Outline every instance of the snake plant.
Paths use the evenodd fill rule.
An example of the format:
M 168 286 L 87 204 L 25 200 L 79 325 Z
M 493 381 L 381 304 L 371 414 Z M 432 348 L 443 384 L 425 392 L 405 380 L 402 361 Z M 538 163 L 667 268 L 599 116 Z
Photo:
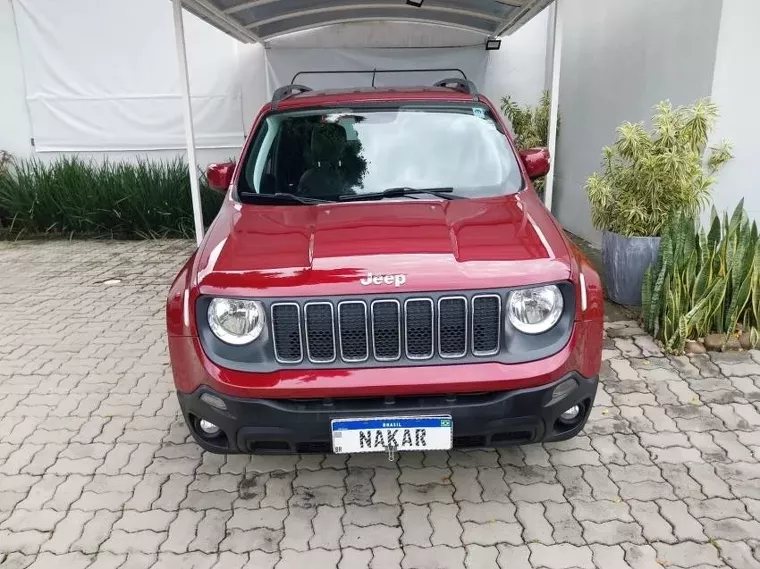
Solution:
M 721 218 L 713 207 L 709 230 L 697 226 L 694 215 L 682 214 L 674 215 L 663 230 L 658 261 L 645 272 L 642 294 L 644 327 L 662 341 L 666 349 L 675 352 L 683 351 L 686 340 L 701 337 L 711 333 L 730 334 L 737 330 L 737 325 L 750 332 L 753 342 L 757 340 L 760 315 L 760 245 L 757 224 L 749 221 L 741 201 L 729 219 L 725 212 Z

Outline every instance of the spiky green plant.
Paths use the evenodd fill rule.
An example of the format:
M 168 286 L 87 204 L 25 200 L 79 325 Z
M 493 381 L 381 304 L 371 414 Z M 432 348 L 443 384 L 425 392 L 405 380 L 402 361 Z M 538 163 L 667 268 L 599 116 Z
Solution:
M 501 98 L 501 110 L 511 123 L 515 142 L 518 148 L 523 149 L 542 147 L 548 146 L 551 100 L 549 90 L 544 90 L 538 104 L 534 107 L 527 106 L 521 107 L 508 95 Z M 534 185 L 539 194 L 543 193 L 545 181 L 543 177 L 533 181 Z M 558 118 L 557 133 L 559 130 L 559 116 Z
M 652 118 L 653 128 L 650 132 L 640 123 L 625 122 L 617 129 L 618 137 L 613 146 L 603 148 L 602 173 L 594 173 L 587 181 L 586 189 L 591 206 L 591 219 L 596 228 L 628 236 L 660 236 L 669 219 L 680 212 L 695 216 L 707 204 L 711 187 L 715 181 L 714 174 L 732 157 L 730 144 L 724 141 L 715 147 L 708 148 L 708 139 L 718 117 L 718 106 L 707 99 L 702 99 L 690 105 L 673 108 L 669 101 L 659 103 Z
M 190 237 L 194 232 L 188 168 L 181 158 L 166 162 L 138 161 L 134 163 L 95 162 L 69 157 L 64 157 L 48 163 L 33 159 L 12 161 L 6 172 L 0 175 L 0 229 L 9 237 L 60 234 L 69 237 L 107 237 L 130 238 Z M 209 189 L 202 183 L 202 202 L 205 221 L 207 225 L 214 219 L 221 203 L 221 195 Z
M 757 341 L 760 318 L 760 241 L 756 222 L 750 223 L 741 201 L 730 218 L 724 213 L 722 219 L 713 208 L 709 231 L 697 226 L 694 217 L 688 214 L 674 215 L 663 231 L 658 261 L 646 271 L 642 290 L 643 320 L 645 328 L 662 342 L 669 351 L 682 352 L 686 340 L 699 338 L 711 333 L 730 334 L 735 332 L 738 324 L 752 335 L 753 341 Z

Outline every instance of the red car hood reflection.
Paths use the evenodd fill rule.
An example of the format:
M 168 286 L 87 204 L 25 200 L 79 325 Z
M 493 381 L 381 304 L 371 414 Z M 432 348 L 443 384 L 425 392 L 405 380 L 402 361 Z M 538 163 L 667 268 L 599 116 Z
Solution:
M 440 201 L 407 199 L 310 206 L 253 206 L 226 201 L 197 260 L 198 283 L 201 294 L 227 294 L 233 296 L 301 296 L 496 288 L 569 279 L 572 268 L 565 237 L 532 191 L 495 198 Z M 362 284 L 368 275 L 390 276 L 405 275 L 405 279 L 383 279 L 382 284 Z

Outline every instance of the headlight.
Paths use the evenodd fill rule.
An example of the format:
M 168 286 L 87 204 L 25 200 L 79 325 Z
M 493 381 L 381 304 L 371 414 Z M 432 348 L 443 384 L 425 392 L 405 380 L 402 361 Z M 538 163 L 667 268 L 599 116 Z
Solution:
M 553 285 L 512 291 L 508 299 L 508 316 L 511 323 L 517 330 L 527 334 L 538 334 L 548 331 L 557 323 L 563 312 L 563 297 L 557 286 Z
M 209 305 L 207 313 L 209 325 L 213 333 L 223 342 L 234 345 L 243 345 L 251 342 L 258 338 L 264 329 L 265 315 L 263 305 L 257 301 L 241 299 L 213 298 Z

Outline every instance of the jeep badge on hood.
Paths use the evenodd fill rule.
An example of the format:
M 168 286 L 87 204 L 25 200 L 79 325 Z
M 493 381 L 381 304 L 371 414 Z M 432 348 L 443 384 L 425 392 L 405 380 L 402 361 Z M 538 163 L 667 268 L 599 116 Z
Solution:
M 373 275 L 370 271 L 365 278 L 360 279 L 360 283 L 364 286 L 375 284 L 379 285 L 382 284 L 393 285 L 396 287 L 402 286 L 406 282 L 407 278 L 405 274 L 381 275 Z

